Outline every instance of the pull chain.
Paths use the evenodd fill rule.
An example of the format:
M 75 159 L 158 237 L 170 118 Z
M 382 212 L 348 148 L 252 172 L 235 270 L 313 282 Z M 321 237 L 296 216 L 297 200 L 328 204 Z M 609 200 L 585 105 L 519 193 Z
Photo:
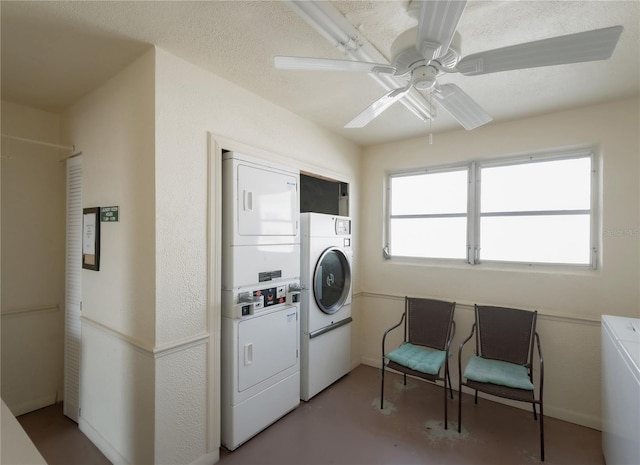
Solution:
M 429 145 L 432 145 L 433 143 L 432 123 L 432 118 L 429 118 Z
M 429 135 L 428 139 L 429 141 L 429 145 L 433 144 L 432 121 L 435 114 L 432 110 L 430 117 L 429 118 Z M 428 102 L 429 104 L 431 109 L 434 110 L 433 103 L 433 92 L 429 92 L 427 98 L 428 96 Z

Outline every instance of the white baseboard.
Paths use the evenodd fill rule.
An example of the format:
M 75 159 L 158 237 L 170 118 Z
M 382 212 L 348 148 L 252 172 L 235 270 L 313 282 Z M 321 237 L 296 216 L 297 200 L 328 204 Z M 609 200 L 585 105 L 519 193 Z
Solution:
M 597 430 L 601 430 L 601 423 L 599 418 L 591 416 L 584 415 L 577 412 L 555 407 L 545 402 L 544 417 L 549 417 Z M 479 393 L 479 397 L 492 401 L 524 410 L 531 410 L 530 404 L 523 403 L 486 395 Z M 362 364 L 370 366 L 379 369 L 381 368 L 381 358 L 377 359 L 369 357 L 361 357 Z M 473 396 L 473 391 L 463 386 L 463 392 Z M 457 378 L 454 379 L 454 389 L 456 388 Z M 452 373 L 452 378 L 456 377 Z
M 369 357 L 362 357 L 361 360 L 361 364 L 363 364 L 376 368 L 381 368 L 381 362 L 382 358 L 377 359 Z
M 20 415 L 28 413 L 51 405 L 55 404 L 57 399 L 57 393 L 53 392 L 33 399 L 29 399 L 19 403 L 7 403 L 5 398 L 5 402 L 11 411 L 16 417 Z
M 190 465 L 211 465 L 218 462 L 220 458 L 220 453 L 219 449 L 214 450 L 216 451 L 211 452 L 200 457 L 191 463 Z
M 79 416 L 79 421 L 78 423 L 80 431 L 84 433 L 91 441 L 109 460 L 114 465 L 130 465 L 128 461 L 118 453 L 116 449 L 81 416 Z

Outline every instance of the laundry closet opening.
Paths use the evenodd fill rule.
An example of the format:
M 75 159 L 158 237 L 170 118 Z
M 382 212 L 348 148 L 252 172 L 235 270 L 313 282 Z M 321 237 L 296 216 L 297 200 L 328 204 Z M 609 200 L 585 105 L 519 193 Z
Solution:
M 300 176 L 300 213 L 312 212 L 343 216 L 349 216 L 349 187 L 348 183 L 342 182 L 310 173 L 301 171 Z

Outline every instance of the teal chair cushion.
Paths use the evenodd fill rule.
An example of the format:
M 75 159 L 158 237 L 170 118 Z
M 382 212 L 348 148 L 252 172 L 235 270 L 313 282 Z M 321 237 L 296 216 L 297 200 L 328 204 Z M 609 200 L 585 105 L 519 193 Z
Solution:
M 478 382 L 495 384 L 525 390 L 534 390 L 534 387 L 529 377 L 526 366 L 519 365 L 502 361 L 485 359 L 476 355 L 472 355 L 469 360 L 464 372 L 464 377 L 470 380 Z
M 446 358 L 446 352 L 442 351 L 434 350 L 408 343 L 405 343 L 398 348 L 386 354 L 385 357 L 388 359 L 413 370 L 433 375 L 438 374 Z

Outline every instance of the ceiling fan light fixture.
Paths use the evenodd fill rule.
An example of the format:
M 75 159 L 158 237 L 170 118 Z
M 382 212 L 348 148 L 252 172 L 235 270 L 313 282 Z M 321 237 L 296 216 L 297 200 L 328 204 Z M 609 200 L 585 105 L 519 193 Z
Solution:
M 421 91 L 426 91 L 432 88 L 436 83 L 436 79 L 438 75 L 438 69 L 433 66 L 427 66 L 423 65 L 414 69 L 412 72 L 412 76 L 411 83 L 415 88 Z

